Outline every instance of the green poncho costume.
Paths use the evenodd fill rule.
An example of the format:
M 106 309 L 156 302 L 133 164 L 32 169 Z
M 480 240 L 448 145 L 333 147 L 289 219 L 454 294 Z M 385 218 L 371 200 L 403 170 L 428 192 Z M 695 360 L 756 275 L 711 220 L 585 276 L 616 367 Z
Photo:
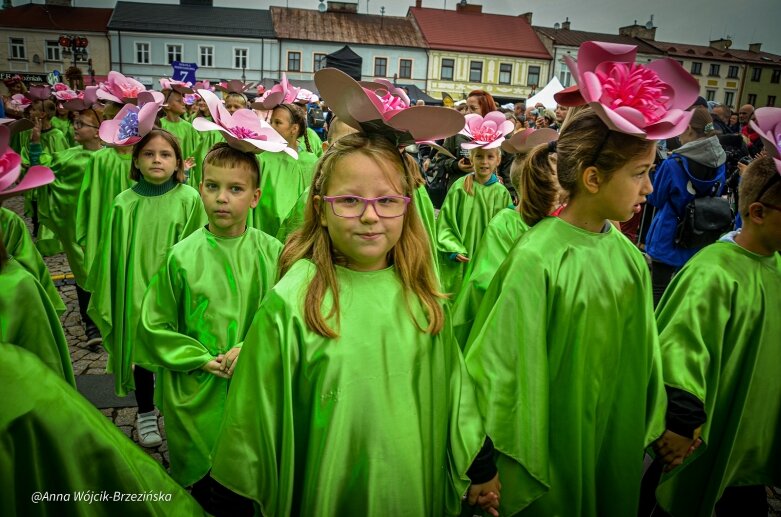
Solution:
M 65 137 L 68 143 L 68 147 L 73 147 L 77 145 L 75 138 L 75 130 L 73 124 L 69 118 L 60 118 L 55 116 L 50 121 L 53 128 L 59 129 Z
M 13 211 L 0 207 L 0 233 L 5 247 L 9 255 L 13 256 L 17 262 L 35 277 L 42 286 L 58 315 L 66 312 L 66 307 L 57 290 L 41 255 L 34 243 L 25 222 Z
M 194 129 L 191 123 L 181 118 L 176 122 L 172 122 L 165 117 L 161 117 L 160 122 L 161 127 L 176 136 L 182 151 L 182 158 L 185 160 L 190 157 L 195 157 L 198 146 L 200 142 L 200 137 L 199 132 Z
M 313 154 L 300 151 L 298 161 L 284 152 L 264 152 L 257 156 L 261 173 L 261 196 L 258 204 L 250 213 L 248 217 L 248 226 L 259 229 L 272 236 L 276 236 L 283 221 L 294 206 L 300 195 L 311 183 L 314 173 L 316 158 Z
M 622 516 L 637 515 L 644 448 L 664 431 L 665 398 L 657 333 L 652 308 L 649 271 L 639 251 L 612 224 L 604 234 L 578 229 L 559 218 L 549 217 L 537 224 L 518 241 L 492 281 L 476 317 L 466 350 L 466 365 L 474 380 L 485 427 L 499 454 L 497 464 L 502 485 L 500 516 L 535 515 Z
M 195 164 L 190 171 L 187 183 L 194 188 L 198 189 L 202 178 L 204 160 L 210 149 L 217 143 L 225 141 L 221 131 L 209 131 L 199 132 L 199 145 L 195 152 Z
M 444 292 L 451 294 L 451 300 L 455 300 L 460 290 L 466 269 L 466 264 L 459 262 L 452 258 L 452 254 L 461 254 L 471 259 L 484 232 L 492 218 L 501 210 L 512 206 L 512 200 L 508 191 L 493 174 L 484 185 L 474 181 L 472 196 L 464 190 L 464 183 L 467 176 L 458 179 L 449 190 L 441 208 L 437 221 L 436 232 L 441 281 Z
M 393 268 L 366 273 L 335 267 L 340 290 L 340 325 L 328 320 L 341 337 L 329 340 L 309 330 L 304 320 L 303 297 L 316 268 L 309 260 L 299 260 L 266 296 L 247 335 L 231 385 L 223 426 L 215 451 L 212 477 L 228 488 L 259 503 L 263 515 L 363 515 L 369 517 L 396 515 L 432 516 L 458 515 L 469 481 L 465 473 L 481 447 L 485 438 L 475 404 L 473 387 L 448 324 L 436 337 L 418 330 L 409 314 L 426 326 L 423 308 L 413 295 L 406 296 Z M 327 315 L 332 299 L 327 295 L 321 310 Z
M 529 228 L 515 209 L 503 209 L 492 218 L 481 239 L 473 258 L 467 265 L 466 272 L 460 293 L 453 306 L 453 322 L 454 334 L 461 345 L 465 345 L 481 302 L 495 274 L 508 255 L 510 250 L 517 241 Z
M 0 272 L 0 338 L 0 342 L 10 342 L 22 347 L 37 355 L 39 359 L 61 378 L 75 387 L 75 382 L 66 339 L 58 316 L 40 283 L 12 257 Z M 9 360 L 4 356 L 3 361 Z
M 80 145 L 54 154 L 49 161 L 49 166 L 55 174 L 55 182 L 40 188 L 38 193 L 39 215 L 41 222 L 51 229 L 59 240 L 67 256 L 69 264 L 78 285 L 83 287 L 86 283 L 87 277 L 87 272 L 84 261 L 84 250 L 76 241 L 76 214 L 82 182 L 87 168 L 95 151 L 86 150 Z
M 707 419 L 702 429 L 703 444 L 684 464 L 663 478 L 657 491 L 657 498 L 662 508 L 674 516 L 709 517 L 717 501 L 728 486 L 762 485 L 781 486 L 781 376 L 777 373 L 781 360 L 781 317 L 781 259 L 778 253 L 768 256 L 756 255 L 732 242 L 719 242 L 703 249 L 674 277 L 657 309 L 665 384 L 693 394 L 703 403 Z
M 87 312 L 101 331 L 104 346 L 110 355 L 106 371 L 115 373 L 115 391 L 120 397 L 135 389 L 131 366 L 134 362 L 134 349 L 142 299 L 148 283 L 163 263 L 168 249 L 203 225 L 206 219 L 202 203 L 197 191 L 186 185 L 178 185 L 171 187 L 171 183 L 155 186 L 144 181 L 116 196 L 107 224 L 100 253 L 96 258 L 89 276 L 88 289 L 93 293 Z
M 0 391 L 4 407 L 0 414 L 0 506 L 4 515 L 84 517 L 203 515 L 203 511 L 187 492 L 169 477 L 159 463 L 133 443 L 88 401 L 40 362 L 38 358 L 18 346 L 0 343 L 0 377 L 3 381 Z M 40 502 L 31 500 L 34 495 L 40 495 Z M 123 495 L 136 499 L 122 501 Z M 77 500 L 86 496 L 95 500 Z M 101 500 L 105 492 L 108 500 Z
M 139 364 L 148 365 L 158 371 L 158 395 L 162 400 L 161 409 L 164 414 L 171 461 L 171 476 L 184 486 L 188 486 L 205 476 L 211 467 L 211 452 L 216 443 L 230 382 L 199 369 L 210 360 L 236 346 L 240 346 L 264 295 L 276 283 L 277 261 L 283 247 L 276 239 L 256 229 L 248 228 L 243 235 L 233 238 L 217 237 L 202 227 L 170 250 L 165 264 L 151 281 L 142 305 L 135 360 Z
M 76 241 L 84 249 L 84 260 L 85 272 L 89 275 L 92 264 L 100 247 L 105 225 L 109 218 L 113 201 L 115 197 L 135 183 L 129 176 L 133 155 L 120 153 L 114 148 L 107 147 L 93 153 L 92 158 L 85 169 L 76 210 L 76 226 L 75 231 Z

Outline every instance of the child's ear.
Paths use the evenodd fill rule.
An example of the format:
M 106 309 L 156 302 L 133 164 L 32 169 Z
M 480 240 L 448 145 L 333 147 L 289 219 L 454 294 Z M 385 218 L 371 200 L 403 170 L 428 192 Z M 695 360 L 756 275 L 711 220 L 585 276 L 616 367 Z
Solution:
M 590 166 L 585 169 L 582 173 L 581 177 L 583 185 L 588 192 L 595 194 L 599 191 L 601 180 L 600 174 L 598 169 L 594 166 Z
M 260 189 L 256 187 L 253 194 L 253 198 L 250 204 L 250 207 L 254 209 L 257 205 L 259 201 L 260 197 L 262 193 Z
M 761 203 L 755 202 L 750 204 L 748 210 L 748 219 L 750 219 L 753 224 L 761 225 L 764 224 L 765 214 L 765 206 Z
M 321 145 L 322 147 L 322 151 L 325 152 L 328 150 L 329 146 L 329 145 L 328 141 L 323 141 Z

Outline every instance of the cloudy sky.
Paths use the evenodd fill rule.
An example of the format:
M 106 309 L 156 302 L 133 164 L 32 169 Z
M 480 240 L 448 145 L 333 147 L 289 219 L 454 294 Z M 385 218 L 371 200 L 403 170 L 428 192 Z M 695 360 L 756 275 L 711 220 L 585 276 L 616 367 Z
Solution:
M 653 14 L 658 40 L 707 45 L 709 40 L 730 36 L 736 48 L 747 48 L 749 43 L 761 42 L 763 50 L 781 55 L 781 32 L 777 26 L 781 13 L 781 0 L 557 0 L 470 0 L 470 3 L 482 3 L 484 12 L 515 15 L 530 11 L 534 14 L 533 23 L 537 25 L 550 26 L 569 17 L 572 29 L 611 33 L 616 33 L 618 27 L 632 24 L 635 20 L 644 25 Z M 271 5 L 275 5 L 316 9 L 320 0 L 214 0 L 214 6 L 267 8 Z M 378 14 L 384 5 L 386 15 L 403 16 L 415 0 L 358 0 L 360 13 Z M 73 5 L 84 7 L 113 7 L 115 0 L 72 0 Z M 423 0 L 423 7 L 454 9 L 458 0 Z M 15 0 L 14 6 L 30 2 Z M 175 0 L 164 0 L 160 3 L 179 3 Z

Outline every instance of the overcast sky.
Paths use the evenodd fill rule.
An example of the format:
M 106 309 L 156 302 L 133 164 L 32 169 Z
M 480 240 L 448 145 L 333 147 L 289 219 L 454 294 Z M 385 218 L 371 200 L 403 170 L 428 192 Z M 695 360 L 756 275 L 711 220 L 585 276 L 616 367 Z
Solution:
M 777 28 L 781 17 L 781 0 L 533 0 L 471 0 L 470 3 L 482 3 L 484 12 L 512 15 L 532 11 L 534 25 L 550 26 L 569 17 L 572 29 L 611 33 L 617 33 L 618 27 L 632 24 L 635 20 L 644 25 L 654 14 L 654 23 L 657 28 L 657 40 L 706 45 L 710 40 L 730 36 L 736 48 L 747 49 L 749 43 L 762 42 L 762 50 L 781 55 L 781 31 Z M 214 0 L 214 6 L 267 8 L 272 5 L 317 9 L 319 0 Z M 378 14 L 384 5 L 386 15 L 405 16 L 408 7 L 414 5 L 414 0 L 359 0 L 359 12 Z M 83 7 L 113 7 L 115 0 L 72 0 L 73 5 Z M 423 7 L 454 9 L 458 0 L 423 0 Z M 164 0 L 158 3 L 179 3 L 175 0 Z M 14 6 L 30 2 L 15 0 Z

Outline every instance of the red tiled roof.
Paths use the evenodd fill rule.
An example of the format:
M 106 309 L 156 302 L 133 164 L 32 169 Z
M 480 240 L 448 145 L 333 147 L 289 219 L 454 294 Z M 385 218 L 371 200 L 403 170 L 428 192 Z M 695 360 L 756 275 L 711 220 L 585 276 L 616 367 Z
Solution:
M 438 9 L 412 7 L 408 11 L 416 21 L 428 45 L 433 49 L 545 59 L 552 59 L 549 53 L 524 17 L 482 13 L 462 12 Z
M 27 4 L 21 6 L 3 9 L 0 16 L 0 27 L 11 27 L 21 29 L 33 29 L 48 30 L 54 32 L 76 31 L 107 32 L 107 25 L 112 13 L 112 9 L 56 6 L 50 6 L 38 4 Z
M 275 34 L 280 39 L 322 41 L 361 44 L 427 48 L 425 41 L 413 22 L 409 18 L 361 14 L 328 12 L 322 13 L 316 10 L 279 7 L 270 7 Z
M 558 45 L 578 47 L 583 43 L 587 41 L 599 41 L 601 42 L 634 45 L 638 47 L 638 52 L 648 54 L 663 54 L 663 52 L 639 39 L 624 35 L 598 33 L 585 31 L 566 29 L 557 29 L 545 27 L 535 26 L 532 28 L 540 33 L 549 37 Z
M 781 66 L 781 56 L 765 52 L 754 52 L 747 50 L 730 48 L 726 52 L 742 60 L 750 63 L 777 67 Z
M 735 56 L 731 50 L 723 51 L 709 46 L 695 45 L 680 43 L 663 42 L 654 40 L 642 39 L 642 41 L 659 49 L 673 57 L 680 57 L 688 59 L 697 59 L 736 62 L 741 62 L 741 59 Z

